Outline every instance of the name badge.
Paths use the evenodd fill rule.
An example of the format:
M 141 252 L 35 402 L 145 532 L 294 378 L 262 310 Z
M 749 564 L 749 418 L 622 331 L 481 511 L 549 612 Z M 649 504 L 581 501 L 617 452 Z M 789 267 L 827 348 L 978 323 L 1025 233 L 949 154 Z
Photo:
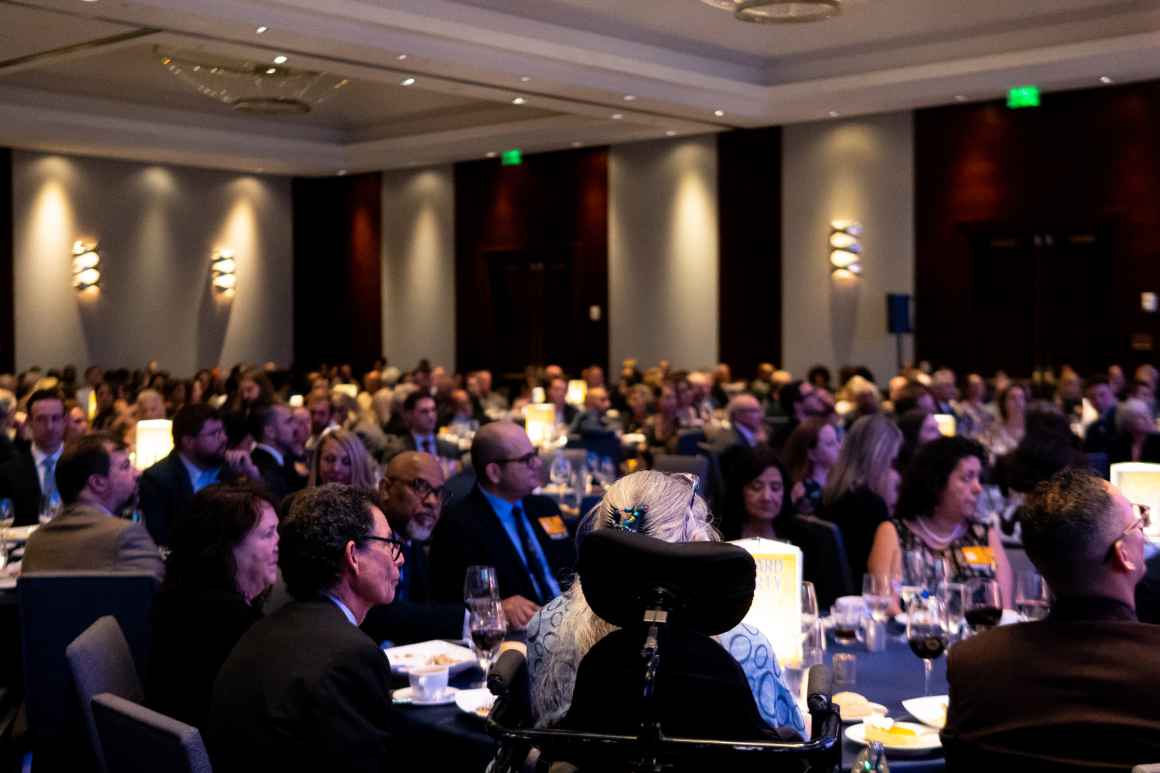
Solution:
M 960 549 L 966 563 L 973 569 L 994 568 L 997 566 L 993 552 L 989 546 L 964 546 Z
M 559 515 L 538 518 L 539 524 L 552 540 L 557 540 L 568 538 L 568 532 L 567 527 L 563 520 Z

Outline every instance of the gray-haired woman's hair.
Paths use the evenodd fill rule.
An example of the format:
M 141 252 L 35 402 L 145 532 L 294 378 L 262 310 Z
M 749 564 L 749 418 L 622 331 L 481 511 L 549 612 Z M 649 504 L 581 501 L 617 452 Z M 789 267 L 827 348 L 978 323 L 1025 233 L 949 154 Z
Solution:
M 887 495 L 889 472 L 902 444 L 902 433 L 893 421 L 882 415 L 871 415 L 860 418 L 855 422 L 844 440 L 837 460 L 829 472 L 823 494 L 823 499 L 826 504 L 832 503 L 848 492 L 864 486 L 885 499 Z
M 1131 419 L 1140 416 L 1152 421 L 1152 414 L 1151 410 L 1146 402 L 1137 398 L 1130 398 L 1120 403 L 1116 409 L 1115 418 L 1115 424 L 1117 431 L 1122 432 L 1128 431 L 1128 425 Z
M 712 524 L 712 516 L 703 498 L 695 493 L 694 478 L 651 471 L 641 471 L 623 477 L 608 488 L 600 502 L 588 512 L 578 530 L 578 540 L 595 528 L 614 528 L 618 515 L 630 511 L 640 513 L 634 531 L 667 542 L 717 541 L 720 537 Z M 559 668 L 540 668 L 535 671 L 531 688 L 533 714 L 541 726 L 560 720 L 570 704 L 575 681 L 575 667 L 592 646 L 616 628 L 595 615 L 585 599 L 578 577 L 564 593 L 563 620 L 556 628 L 557 635 L 569 640 L 557 650 L 571 654 L 560 658 Z

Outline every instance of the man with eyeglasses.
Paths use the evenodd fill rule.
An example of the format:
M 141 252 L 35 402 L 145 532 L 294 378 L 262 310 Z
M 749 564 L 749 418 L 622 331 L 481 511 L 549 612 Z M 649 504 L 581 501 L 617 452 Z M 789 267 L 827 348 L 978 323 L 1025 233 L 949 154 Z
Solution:
M 401 547 L 373 493 L 336 483 L 304 490 L 293 498 L 290 510 L 280 526 L 279 565 L 293 601 L 253 625 L 240 639 L 215 679 L 206 738 L 214 771 L 221 773 L 251 773 L 256 770 L 381 771 L 409 768 L 401 764 L 391 703 L 389 663 L 375 644 L 358 627 L 371 607 L 392 602 L 403 560 Z
M 511 627 L 522 630 L 541 605 L 559 595 L 561 578 L 572 571 L 575 561 L 575 548 L 555 502 L 549 498 L 531 494 L 542 482 L 541 464 L 536 450 L 522 427 L 510 422 L 493 422 L 482 427 L 472 440 L 471 457 L 478 484 L 464 501 L 448 511 L 435 528 L 430 555 L 434 598 L 451 603 L 462 600 L 466 568 L 475 565 L 494 566 L 505 614 Z
M 430 569 L 427 554 L 427 543 L 440 517 L 444 494 L 442 469 L 437 459 L 426 453 L 405 451 L 392 458 L 378 487 L 384 513 L 394 534 L 401 540 L 404 560 L 394 600 L 389 604 L 372 607 L 361 627 L 377 642 L 389 641 L 397 645 L 442 638 L 465 639 L 467 612 L 461 599 L 453 603 L 437 603 L 432 597 Z
M 1151 523 L 1148 508 L 1128 502 L 1113 485 L 1085 470 L 1068 468 L 1038 486 L 1026 501 L 1022 521 L 1023 546 L 1055 596 L 1046 620 L 995 628 L 951 647 L 947 667 L 951 699 L 942 738 L 950 770 L 998 764 L 999 770 L 1127 770 L 1138 763 L 1160 761 L 1160 712 L 1155 711 L 1160 693 L 1160 627 L 1137 621 L 1134 591 L 1144 572 L 1145 531 Z
M 172 523 L 188 514 L 195 493 L 211 484 L 230 482 L 242 477 L 256 481 L 261 480 L 261 474 L 246 452 L 226 450 L 228 441 L 220 413 L 207 404 L 188 404 L 179 409 L 174 417 L 172 427 L 174 447 L 170 454 L 145 470 L 139 480 L 139 504 L 148 531 L 157 545 L 168 546 Z

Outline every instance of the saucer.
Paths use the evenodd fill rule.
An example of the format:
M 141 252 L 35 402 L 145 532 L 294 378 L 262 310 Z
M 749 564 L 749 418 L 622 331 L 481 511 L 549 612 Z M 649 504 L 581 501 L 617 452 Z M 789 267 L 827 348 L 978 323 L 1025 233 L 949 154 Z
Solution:
M 453 687 L 446 687 L 434 698 L 423 700 L 415 699 L 412 688 L 408 687 L 393 691 L 392 699 L 395 704 L 407 704 L 415 706 L 438 706 L 449 705 L 455 702 L 455 698 L 459 690 Z

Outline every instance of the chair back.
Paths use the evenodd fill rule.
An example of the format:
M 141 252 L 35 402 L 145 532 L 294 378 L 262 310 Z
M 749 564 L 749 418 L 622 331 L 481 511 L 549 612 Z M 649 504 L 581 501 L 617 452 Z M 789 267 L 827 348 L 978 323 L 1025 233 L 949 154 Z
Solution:
M 702 496 L 707 498 L 711 493 L 710 462 L 708 457 L 700 454 L 693 455 L 681 454 L 658 454 L 653 457 L 653 470 L 668 473 L 686 473 L 696 475 L 699 480 L 699 492 Z
M 581 433 L 577 444 L 588 452 L 603 458 L 608 458 L 617 463 L 621 461 L 623 452 L 619 436 L 613 431 L 596 432 L 591 431 Z M 570 447 L 575 447 L 571 442 Z
M 819 608 L 828 609 L 840 596 L 855 595 L 861 592 L 860 587 L 855 587 L 855 580 L 851 575 L 840 527 L 831 522 L 811 515 L 795 515 L 790 518 L 787 530 L 789 541 L 803 551 L 803 580 L 814 583 Z
M 170 773 L 212 773 L 212 767 L 201 734 L 196 728 L 109 693 L 103 693 L 93 697 L 92 710 L 105 754 L 109 773 L 154 773 L 161 770 Z
M 144 692 L 127 641 L 115 618 L 107 615 L 100 618 L 91 625 L 66 648 L 66 655 L 88 731 L 94 754 L 101 769 L 107 770 L 92 712 L 92 700 L 97 694 L 108 693 L 139 703 L 144 701 Z
M 675 448 L 675 454 L 680 455 L 694 456 L 701 453 L 700 448 L 700 444 L 706 442 L 706 435 L 704 431 L 700 429 L 689 429 L 679 431 Z
M 120 625 L 139 674 L 146 662 L 150 629 L 149 614 L 158 581 L 147 573 L 79 572 L 22 574 L 17 585 L 21 622 L 21 644 L 28 722 L 34 752 L 45 758 L 65 758 L 70 768 L 95 769 L 97 763 L 88 751 L 82 713 L 76 698 L 77 693 L 66 657 L 67 646 L 96 620 L 107 615 L 113 616 Z
M 467 466 L 448 479 L 442 487 L 446 498 L 443 506 L 445 510 L 465 500 L 476 484 L 477 477 L 473 468 Z

